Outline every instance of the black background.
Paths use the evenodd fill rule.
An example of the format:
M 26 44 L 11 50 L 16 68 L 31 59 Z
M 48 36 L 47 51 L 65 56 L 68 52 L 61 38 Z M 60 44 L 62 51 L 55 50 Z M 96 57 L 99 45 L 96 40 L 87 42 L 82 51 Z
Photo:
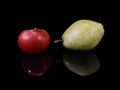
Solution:
M 113 38 L 115 37 L 115 21 L 117 18 L 116 9 L 112 8 L 111 5 L 107 6 L 103 3 L 88 5 L 84 3 L 78 4 L 67 4 L 67 5 L 62 3 L 58 4 L 56 1 L 57 4 L 50 4 L 46 5 L 45 3 L 43 4 L 38 5 L 38 4 L 32 6 L 30 5 L 26 6 L 24 5 L 25 8 L 20 7 L 15 10 L 15 38 L 15 50 L 14 54 L 15 58 L 11 62 L 11 66 L 14 68 L 10 70 L 13 77 L 12 79 L 16 81 L 17 82 L 39 82 L 39 83 L 44 81 L 47 82 L 60 82 L 58 81 L 64 82 L 71 83 L 69 82 L 74 82 L 78 81 L 79 83 L 88 82 L 101 82 L 101 84 L 108 82 L 112 84 L 115 79 L 115 69 L 116 63 L 115 55 L 116 55 L 114 46 L 116 42 Z M 69 51 L 62 46 L 62 43 L 54 44 L 53 41 L 57 39 L 61 39 L 62 34 L 71 24 L 80 19 L 88 19 L 96 21 L 101 23 L 104 25 L 105 33 L 105 34 L 100 43 L 96 48 L 88 52 L 92 52 L 96 54 L 100 61 L 101 65 L 99 70 L 91 75 L 83 77 L 76 74 L 67 69 L 64 65 L 62 61 L 64 52 Z M 51 37 L 51 44 L 47 51 L 42 54 L 44 55 L 48 53 L 52 55 L 52 65 L 48 71 L 44 75 L 40 76 L 32 77 L 25 73 L 22 66 L 22 62 L 25 55 L 26 56 L 19 48 L 17 42 L 17 38 L 20 32 L 24 30 L 25 29 L 32 29 L 35 27 L 44 29 L 48 31 Z M 11 78 L 11 76 L 7 77 Z

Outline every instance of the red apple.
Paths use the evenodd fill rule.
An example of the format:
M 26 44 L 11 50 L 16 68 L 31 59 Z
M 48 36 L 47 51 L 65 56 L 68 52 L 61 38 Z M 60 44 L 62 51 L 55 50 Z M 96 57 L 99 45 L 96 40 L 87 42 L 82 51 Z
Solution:
M 39 54 L 43 52 L 49 47 L 50 43 L 50 37 L 49 33 L 45 30 L 44 29 L 40 29 L 34 28 L 35 29 L 28 30 L 24 30 L 19 34 L 18 39 L 18 44 L 21 50 L 26 53 L 29 54 Z

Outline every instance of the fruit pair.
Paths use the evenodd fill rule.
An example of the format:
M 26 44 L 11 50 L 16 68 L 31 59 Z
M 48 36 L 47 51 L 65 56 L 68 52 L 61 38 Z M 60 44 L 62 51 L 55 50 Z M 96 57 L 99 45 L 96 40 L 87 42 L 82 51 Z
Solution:
M 104 34 L 104 29 L 102 24 L 91 20 L 79 20 L 75 22 L 72 25 L 66 29 L 62 36 L 63 45 L 65 48 L 73 50 L 86 51 L 90 50 L 94 48 L 98 45 L 102 38 Z M 22 32 L 20 34 L 18 38 L 18 44 L 21 49 L 26 53 L 31 54 L 39 54 L 43 52 L 49 47 L 50 43 L 50 36 L 48 32 L 46 30 L 40 29 L 34 28 L 36 29 L 29 30 L 25 30 Z

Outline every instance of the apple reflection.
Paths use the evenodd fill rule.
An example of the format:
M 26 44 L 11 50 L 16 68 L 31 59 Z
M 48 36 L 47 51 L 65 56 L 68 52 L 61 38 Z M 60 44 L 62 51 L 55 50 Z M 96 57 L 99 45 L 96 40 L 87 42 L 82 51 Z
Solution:
M 52 59 L 50 54 L 46 54 L 48 55 L 36 56 L 26 56 L 23 58 L 23 62 L 22 63 L 23 69 L 28 75 L 33 76 L 41 76 L 45 74 L 49 69 L 52 63 Z
M 97 56 L 93 53 L 89 53 L 83 52 L 85 53 L 77 52 L 66 52 L 65 54 L 64 52 L 63 58 L 63 62 L 66 67 L 73 72 L 81 76 L 86 76 L 90 75 L 94 73 L 98 70 L 99 70 L 100 66 L 100 62 Z

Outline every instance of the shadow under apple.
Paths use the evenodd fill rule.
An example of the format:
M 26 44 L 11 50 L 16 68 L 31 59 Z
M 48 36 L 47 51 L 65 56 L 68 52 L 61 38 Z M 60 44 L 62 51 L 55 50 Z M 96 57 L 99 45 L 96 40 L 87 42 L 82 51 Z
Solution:
M 64 52 L 63 58 L 63 62 L 66 67 L 73 72 L 81 76 L 86 76 L 90 75 L 94 73 L 98 70 L 99 70 L 100 66 L 100 62 L 98 58 L 94 53 L 82 52 L 66 52 L 65 54 Z

